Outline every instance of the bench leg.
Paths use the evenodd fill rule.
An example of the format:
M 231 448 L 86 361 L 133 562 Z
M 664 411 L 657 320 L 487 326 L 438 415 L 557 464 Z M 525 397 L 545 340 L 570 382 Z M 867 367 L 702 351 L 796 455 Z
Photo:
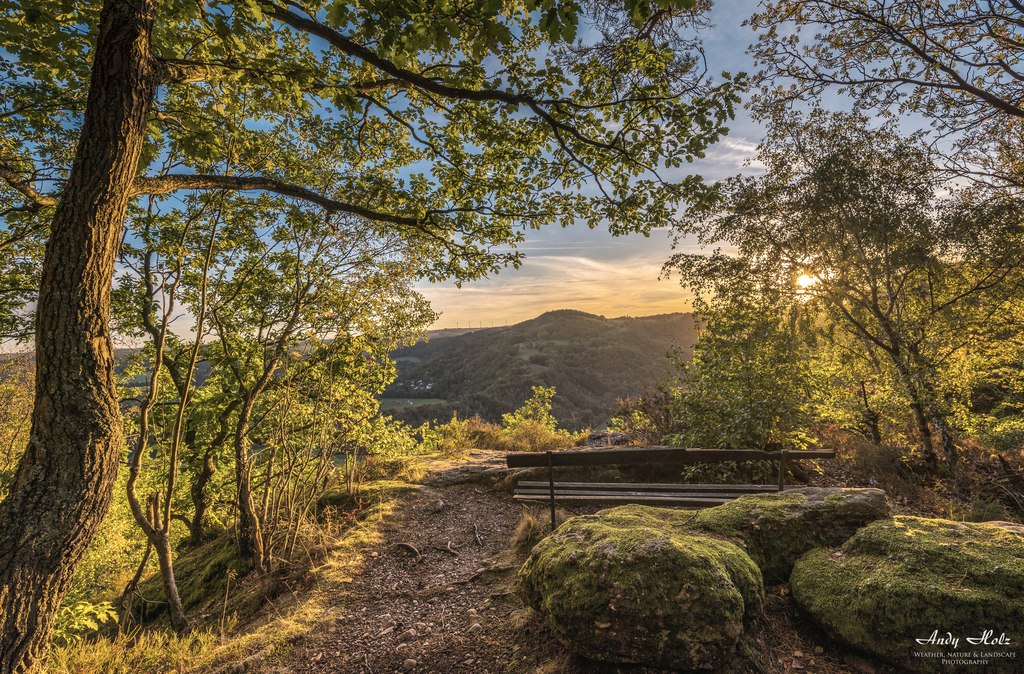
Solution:
M 779 460 L 778 490 L 780 492 L 785 489 L 785 475 L 787 468 L 786 462 L 787 450 L 784 449 L 780 451 Z
M 550 511 L 551 525 L 551 531 L 553 532 L 556 527 L 556 516 L 555 493 L 553 470 L 552 451 L 547 451 L 549 486 Z

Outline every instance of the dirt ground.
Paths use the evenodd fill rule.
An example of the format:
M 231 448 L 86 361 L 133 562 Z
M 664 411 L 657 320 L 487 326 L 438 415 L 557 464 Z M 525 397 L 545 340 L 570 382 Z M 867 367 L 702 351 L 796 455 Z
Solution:
M 573 659 L 515 594 L 515 574 L 526 555 L 509 546 L 525 508 L 496 486 L 502 474 L 503 455 L 479 451 L 465 464 L 438 466 L 422 479 L 422 488 L 404 494 L 390 518 L 382 524 L 384 539 L 367 550 L 367 565 L 328 610 L 321 630 L 309 637 L 296 649 L 289 672 L 364 674 L 407 672 L 442 674 L 578 674 L 644 671 L 639 669 L 602 666 Z M 764 673 L 801 672 L 828 674 L 883 674 L 889 670 L 851 654 L 842 653 L 800 618 L 784 586 L 769 588 L 764 627 L 756 639 L 759 654 L 753 670 Z M 543 508 L 533 512 L 541 522 L 546 522 Z

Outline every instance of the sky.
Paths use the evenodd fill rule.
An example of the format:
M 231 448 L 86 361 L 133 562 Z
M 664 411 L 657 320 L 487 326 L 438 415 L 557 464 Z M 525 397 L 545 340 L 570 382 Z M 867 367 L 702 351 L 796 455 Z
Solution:
M 672 253 L 672 239 L 668 231 L 656 231 L 646 238 L 639 234 L 613 238 L 607 231 L 580 226 L 565 228 L 552 227 L 528 232 L 526 240 L 519 248 L 527 257 L 519 269 L 509 268 L 492 277 L 456 287 L 451 283 L 422 283 L 417 287 L 441 316 L 433 328 L 499 326 L 524 321 L 552 309 L 576 309 L 609 317 L 640 316 L 690 310 L 690 296 L 674 277 L 663 278 L 662 266 Z M 756 0 L 716 0 L 711 16 L 712 28 L 702 32 L 710 73 L 752 71 L 754 65 L 745 51 L 754 34 L 741 23 L 758 8 Z M 727 137 L 709 150 L 705 158 L 688 166 L 688 171 L 714 180 L 757 169 L 743 164 L 754 155 L 763 131 L 745 109 L 739 109 Z M 683 241 L 681 246 L 692 251 L 698 249 L 694 243 Z

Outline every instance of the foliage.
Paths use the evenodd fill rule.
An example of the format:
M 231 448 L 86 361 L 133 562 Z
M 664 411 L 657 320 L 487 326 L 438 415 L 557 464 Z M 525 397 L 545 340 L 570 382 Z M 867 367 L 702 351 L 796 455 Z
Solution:
M 28 441 L 34 386 L 33 368 L 30 359 L 22 355 L 0 355 L 0 499 L 6 496 L 8 486 L 13 478 L 17 463 Z
M 750 22 L 759 34 L 752 51 L 763 70 L 761 103 L 771 107 L 821 96 L 829 86 L 853 96 L 859 109 L 871 108 L 928 119 L 942 140 L 935 149 L 951 151 L 947 166 L 960 173 L 969 171 L 984 179 L 1021 186 L 1024 182 L 1021 145 L 1024 112 L 1018 92 L 1024 68 L 1024 54 L 1019 3 L 1014 0 L 999 0 L 989 3 L 873 0 L 776 0 L 765 4 Z
M 784 292 L 767 284 L 745 288 L 738 283 L 709 301 L 699 305 L 701 318 L 706 327 L 699 335 L 692 360 L 675 360 L 680 373 L 670 385 L 675 397 L 669 404 L 675 412 L 678 431 L 667 436 L 669 443 L 679 446 L 721 448 L 803 448 L 813 443 L 814 438 L 808 435 L 813 420 L 811 414 L 812 380 L 807 357 L 808 345 L 798 309 Z
M 638 397 L 617 400 L 617 408 L 608 425 L 610 431 L 624 433 L 632 443 L 642 445 L 663 445 L 667 436 L 677 430 L 677 417 L 674 407 L 675 396 L 669 381 L 657 382 L 655 392 Z M 678 363 L 684 358 L 678 354 L 675 359 Z
M 53 638 L 59 644 L 68 644 L 78 642 L 84 634 L 97 631 L 101 625 L 116 623 L 117 613 L 113 606 L 110 602 L 93 603 L 88 601 L 79 601 L 73 604 L 63 606 L 56 616 L 53 631 Z
M 593 226 L 608 223 L 615 232 L 645 231 L 665 223 L 700 179 L 660 180 L 653 171 L 694 161 L 725 131 L 745 78 L 724 74 L 714 79 L 701 65 L 696 34 L 705 5 L 688 0 L 670 0 L 656 8 L 641 2 L 532 3 L 529 8 L 513 3 L 381 7 L 375 2 L 322 2 L 300 8 L 258 0 L 235 7 L 216 2 L 159 6 L 151 40 L 163 79 L 145 135 L 137 193 L 157 195 L 193 190 L 255 194 L 237 199 L 255 209 L 283 212 L 294 205 L 317 213 L 357 215 L 366 230 L 391 229 L 417 248 L 422 273 L 432 278 L 474 278 L 521 259 L 506 247 L 522 241 L 522 228 L 578 220 Z M 0 4 L 5 49 L 12 57 L 0 65 L 5 132 L 0 149 L 0 207 L 10 215 L 11 229 L 0 241 L 16 239 L 26 228 L 43 237 L 60 183 L 71 163 L 83 112 L 101 2 L 66 4 L 42 0 Z M 166 199 L 164 209 L 175 211 L 179 204 Z
M 457 456 L 472 449 L 485 449 L 506 452 L 535 451 L 552 451 L 565 449 L 579 443 L 588 435 L 589 431 L 572 432 L 558 428 L 558 421 L 552 412 L 555 389 L 551 387 L 534 386 L 532 390 L 533 395 L 519 408 L 503 415 L 503 422 L 500 426 L 477 417 L 461 420 L 455 415 L 445 424 L 424 424 L 420 430 L 424 447 L 428 451 L 439 452 L 446 456 Z
M 503 451 L 548 451 L 565 449 L 575 444 L 586 437 L 589 431 L 582 431 L 576 434 L 558 428 L 558 423 L 552 412 L 552 400 L 555 395 L 554 387 L 535 386 L 531 389 L 532 395 L 520 408 L 502 416 L 502 428 L 501 443 Z
M 780 118 L 759 153 L 768 171 L 762 176 L 730 179 L 716 186 L 716 195 L 691 213 L 679 231 L 698 235 L 702 242 L 733 245 L 737 254 L 677 254 L 670 263 L 689 287 L 724 293 L 748 278 L 775 280 L 769 299 L 783 293 L 842 352 L 840 373 L 859 374 L 859 381 L 848 381 L 847 401 L 861 398 L 864 422 L 874 415 L 872 434 L 879 442 L 879 411 L 869 399 L 869 390 L 899 391 L 911 413 L 926 459 L 936 462 L 931 435 L 937 433 L 952 468 L 956 460 L 956 436 L 961 433 L 972 387 L 971 352 L 988 339 L 999 338 L 998 328 L 1013 312 L 1024 271 L 1019 211 L 1011 195 L 984 195 L 971 187 L 938 197 L 944 178 L 921 139 L 905 139 L 890 131 L 870 130 L 863 117 L 813 111 L 807 118 Z M 773 363 L 785 362 L 784 349 L 766 359 Z
M 478 439 L 481 425 L 486 423 L 477 417 L 461 420 L 454 413 L 449 422 L 441 424 L 424 424 L 420 430 L 424 449 L 428 452 L 435 452 L 447 457 L 457 457 L 479 445 Z

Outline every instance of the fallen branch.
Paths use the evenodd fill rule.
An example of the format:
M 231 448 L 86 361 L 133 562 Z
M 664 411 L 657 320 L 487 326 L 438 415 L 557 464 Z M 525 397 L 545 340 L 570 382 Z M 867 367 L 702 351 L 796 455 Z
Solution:
M 450 540 L 446 546 L 435 546 L 435 549 L 445 552 L 457 557 L 460 554 L 456 551 L 463 546 L 454 546 Z
M 403 542 L 397 542 L 392 545 L 392 547 L 403 549 L 409 552 L 416 557 L 418 561 L 422 556 L 416 547 L 409 543 Z

